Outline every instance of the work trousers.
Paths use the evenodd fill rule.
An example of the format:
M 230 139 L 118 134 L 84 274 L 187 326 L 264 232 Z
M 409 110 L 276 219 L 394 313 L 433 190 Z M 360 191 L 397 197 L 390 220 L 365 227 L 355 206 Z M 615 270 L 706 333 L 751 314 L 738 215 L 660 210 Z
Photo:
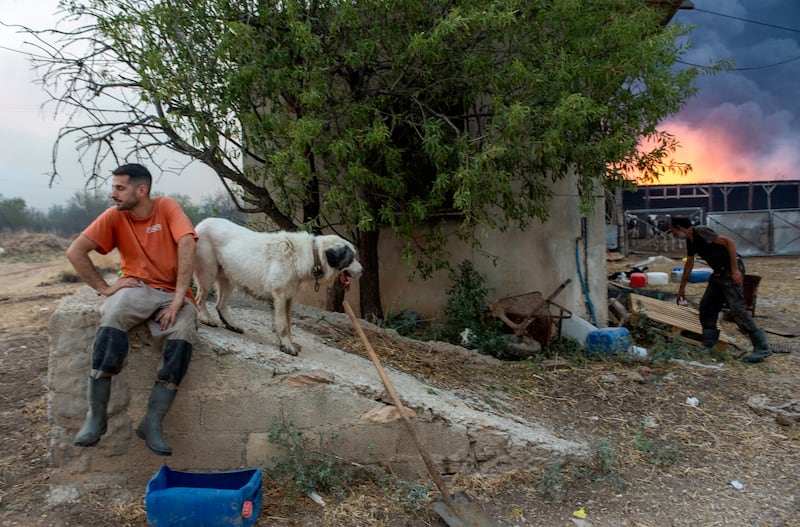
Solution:
M 146 323 L 151 334 L 162 350 L 162 359 L 158 368 L 157 379 L 160 383 L 174 387 L 178 386 L 186 373 L 191 356 L 192 347 L 197 333 L 197 310 L 193 303 L 187 298 L 178 314 L 174 325 L 163 331 L 154 317 L 162 310 L 168 308 L 174 298 L 174 293 L 144 286 L 121 289 L 106 299 L 100 308 L 101 319 L 93 347 L 92 362 L 92 377 L 99 377 L 117 374 L 122 370 L 129 348 L 127 331 L 141 323 Z
M 700 302 L 699 308 L 701 325 L 705 329 L 716 330 L 719 314 L 723 307 L 727 305 L 731 318 L 743 333 L 749 335 L 758 329 L 747 308 L 743 287 L 734 284 L 730 271 L 725 271 L 712 273 L 705 292 Z M 745 268 L 741 258 L 738 258 L 738 265 L 740 272 L 745 276 Z

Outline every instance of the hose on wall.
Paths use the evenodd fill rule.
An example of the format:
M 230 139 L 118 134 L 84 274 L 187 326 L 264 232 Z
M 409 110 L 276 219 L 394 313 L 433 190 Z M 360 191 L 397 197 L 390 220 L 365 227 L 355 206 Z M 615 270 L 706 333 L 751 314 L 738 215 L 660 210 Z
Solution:
M 597 326 L 597 321 L 593 304 L 591 300 L 588 288 L 582 272 L 580 260 L 580 238 L 577 238 L 575 244 L 575 258 L 578 274 L 584 295 L 588 305 L 591 318 L 594 325 Z M 582 218 L 581 221 L 583 239 L 586 240 L 586 218 Z

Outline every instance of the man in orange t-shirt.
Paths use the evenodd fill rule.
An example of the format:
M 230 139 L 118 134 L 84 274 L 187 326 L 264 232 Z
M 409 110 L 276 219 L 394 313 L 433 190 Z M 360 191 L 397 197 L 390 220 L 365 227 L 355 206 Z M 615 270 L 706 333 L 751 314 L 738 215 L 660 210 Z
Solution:
M 106 210 L 83 231 L 67 250 L 66 255 L 81 279 L 106 298 L 101 308 L 101 321 L 93 344 L 92 365 L 87 389 L 89 408 L 85 423 L 73 441 L 78 446 L 95 446 L 107 429 L 107 407 L 110 396 L 111 378 L 122 370 L 128 351 L 128 330 L 146 321 L 152 335 L 161 341 L 163 356 L 149 400 L 146 414 L 136 431 L 151 451 L 159 455 L 171 455 L 172 449 L 162 436 L 162 421 L 172 404 L 179 384 L 187 372 L 197 331 L 197 312 L 190 288 L 197 235 L 190 220 L 175 200 L 168 197 L 149 197 L 153 178 L 145 166 L 137 164 L 126 164 L 114 170 L 111 197 L 115 205 Z M 100 274 L 88 256 L 91 251 L 106 254 L 116 248 L 120 254 L 121 269 L 120 278 L 110 285 Z

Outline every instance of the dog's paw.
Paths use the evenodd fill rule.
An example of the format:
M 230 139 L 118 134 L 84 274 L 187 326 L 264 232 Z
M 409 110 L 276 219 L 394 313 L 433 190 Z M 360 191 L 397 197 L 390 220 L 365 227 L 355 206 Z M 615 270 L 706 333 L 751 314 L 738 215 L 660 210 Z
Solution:
M 299 345 L 293 344 L 291 346 L 287 346 L 281 343 L 279 347 L 280 351 L 289 355 L 293 356 L 297 356 L 301 349 Z
M 243 329 L 237 326 L 232 325 L 227 323 L 225 323 L 225 328 L 231 331 L 236 333 L 243 334 Z
M 242 334 L 243 333 L 243 329 L 228 322 L 224 316 L 220 313 L 220 318 L 225 328 L 236 333 Z

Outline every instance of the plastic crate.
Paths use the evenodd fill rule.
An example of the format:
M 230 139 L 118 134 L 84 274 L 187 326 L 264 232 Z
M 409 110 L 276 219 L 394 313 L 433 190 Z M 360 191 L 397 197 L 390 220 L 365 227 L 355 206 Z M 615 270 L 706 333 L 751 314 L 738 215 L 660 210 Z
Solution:
M 154 527 L 249 527 L 254 524 L 262 506 L 262 477 L 259 469 L 248 469 L 226 472 L 202 473 L 184 472 L 171 469 L 165 465 L 160 468 L 149 482 L 146 490 L 145 503 L 148 523 Z

